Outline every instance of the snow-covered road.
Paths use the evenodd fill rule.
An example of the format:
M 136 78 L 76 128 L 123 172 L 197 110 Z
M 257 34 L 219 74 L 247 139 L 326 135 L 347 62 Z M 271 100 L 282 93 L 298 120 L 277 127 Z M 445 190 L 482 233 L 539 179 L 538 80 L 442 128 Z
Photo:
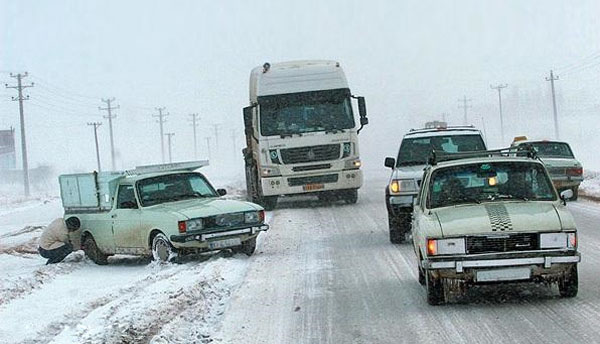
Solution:
M 257 252 L 253 257 L 218 255 L 177 265 L 157 265 L 138 258 L 114 257 L 109 266 L 97 266 L 76 253 L 60 264 L 48 267 L 35 253 L 35 240 L 40 234 L 40 227 L 61 214 L 59 199 L 33 201 L 0 211 L 0 343 L 118 343 L 122 342 L 193 343 L 490 343 L 589 343 L 600 339 L 600 205 L 584 201 L 569 204 L 579 226 L 579 241 L 582 254 L 579 297 L 561 300 L 556 289 L 540 285 L 518 284 L 471 288 L 466 296 L 452 299 L 449 305 L 434 307 L 426 305 L 424 288 L 417 282 L 415 258 L 410 245 L 389 244 L 383 192 L 386 177 L 381 172 L 378 177 L 366 181 L 356 205 L 319 205 L 311 197 L 281 202 L 279 208 L 269 214 L 271 230 L 260 237 Z

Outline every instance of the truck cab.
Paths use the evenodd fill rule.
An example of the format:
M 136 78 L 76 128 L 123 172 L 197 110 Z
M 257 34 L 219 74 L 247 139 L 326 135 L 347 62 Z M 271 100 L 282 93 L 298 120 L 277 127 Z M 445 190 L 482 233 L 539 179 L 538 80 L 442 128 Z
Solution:
M 342 199 L 349 203 L 357 202 L 357 191 L 362 185 L 362 175 L 359 151 L 358 134 L 364 125 L 368 123 L 364 98 L 353 96 L 339 62 L 333 61 L 295 61 L 273 64 L 266 63 L 252 70 L 250 77 L 250 105 L 243 110 L 247 146 L 244 150 L 247 190 L 250 199 L 268 209 L 275 207 L 278 197 L 286 195 L 315 194 L 321 199 Z M 352 98 L 358 99 L 359 118 L 357 122 L 352 105 Z
M 480 131 L 472 126 L 448 126 L 442 122 L 434 122 L 435 126 L 427 126 L 421 129 L 411 129 L 403 138 L 396 158 L 386 157 L 384 165 L 392 170 L 388 184 L 385 189 L 385 196 L 388 218 L 390 241 L 394 243 L 400 243 L 404 241 L 411 228 L 413 208 L 413 203 L 421 184 L 424 169 L 431 155 L 434 151 L 438 154 L 486 150 L 486 145 Z

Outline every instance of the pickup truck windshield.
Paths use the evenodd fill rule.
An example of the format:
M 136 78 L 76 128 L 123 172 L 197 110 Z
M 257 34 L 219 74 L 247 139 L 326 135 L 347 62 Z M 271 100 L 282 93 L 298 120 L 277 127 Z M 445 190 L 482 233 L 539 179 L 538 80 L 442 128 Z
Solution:
M 530 144 L 532 145 L 536 151 L 538 156 L 542 158 L 568 158 L 573 159 L 574 157 L 572 152 L 568 144 L 561 142 L 534 142 Z
M 508 200 L 537 201 L 551 201 L 556 199 L 550 180 L 542 166 L 538 164 L 523 162 L 485 162 L 438 169 L 433 172 L 429 186 L 428 206 L 430 209 L 461 204 L 504 201 Z
M 315 91 L 258 97 L 258 101 L 260 105 L 260 123 L 261 135 L 265 136 L 298 134 L 321 131 L 341 131 L 354 128 L 355 124 L 350 98 L 350 91 L 346 89 Z
M 475 151 L 479 151 L 487 149 L 480 135 L 448 135 L 446 136 L 436 136 L 416 138 L 407 138 L 403 139 L 399 152 L 396 167 L 404 166 L 423 165 L 427 163 L 429 157 L 434 148 L 438 152 L 454 153 L 458 152 Z
M 197 198 L 215 197 L 219 196 L 202 175 L 195 173 L 183 173 L 181 174 L 171 174 L 143 179 L 137 182 L 137 186 L 142 206 L 150 206 L 162 203 Z

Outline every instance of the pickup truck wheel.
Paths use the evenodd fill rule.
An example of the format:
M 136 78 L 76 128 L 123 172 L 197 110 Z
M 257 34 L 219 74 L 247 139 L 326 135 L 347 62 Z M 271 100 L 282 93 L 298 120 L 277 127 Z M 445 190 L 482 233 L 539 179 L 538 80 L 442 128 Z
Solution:
M 89 257 L 95 264 L 102 265 L 108 265 L 108 256 L 99 250 L 97 246 L 95 241 L 91 235 L 87 235 L 83 242 L 83 247 L 85 255 Z
M 237 247 L 232 250 L 234 253 L 242 253 L 247 255 L 248 256 L 252 256 L 255 251 L 256 247 L 256 237 L 253 238 L 245 241 L 241 245 Z
M 436 278 L 432 275 L 431 271 L 426 271 L 426 282 L 427 300 L 428 304 L 433 305 L 440 305 L 445 303 L 445 297 L 443 285 L 443 279 Z
M 578 269 L 576 264 L 573 264 L 570 269 L 570 270 L 563 278 L 563 279 L 558 282 L 559 292 L 561 297 L 573 297 L 577 296 L 578 292 Z
M 153 259 L 157 261 L 164 262 L 175 262 L 178 257 L 178 253 L 177 249 L 172 246 L 170 242 L 164 234 L 160 233 L 153 238 L 152 245 L 152 251 Z

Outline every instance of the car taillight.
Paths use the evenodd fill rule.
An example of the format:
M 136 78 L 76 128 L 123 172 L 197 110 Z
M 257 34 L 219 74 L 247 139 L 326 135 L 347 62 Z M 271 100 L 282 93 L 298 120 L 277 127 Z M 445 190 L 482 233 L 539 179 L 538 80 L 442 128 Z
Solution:
M 437 253 L 437 240 L 433 239 L 427 239 L 427 254 L 430 255 L 436 255 Z
M 178 227 L 179 233 L 185 233 L 187 228 L 187 226 L 186 221 L 179 221 L 178 223 Z
M 575 168 L 567 168 L 567 175 L 572 176 L 581 176 L 583 173 L 583 169 L 582 167 L 579 167 Z
M 264 210 L 260 210 L 259 213 L 259 222 L 262 223 L 264 222 L 265 218 L 265 212 Z

